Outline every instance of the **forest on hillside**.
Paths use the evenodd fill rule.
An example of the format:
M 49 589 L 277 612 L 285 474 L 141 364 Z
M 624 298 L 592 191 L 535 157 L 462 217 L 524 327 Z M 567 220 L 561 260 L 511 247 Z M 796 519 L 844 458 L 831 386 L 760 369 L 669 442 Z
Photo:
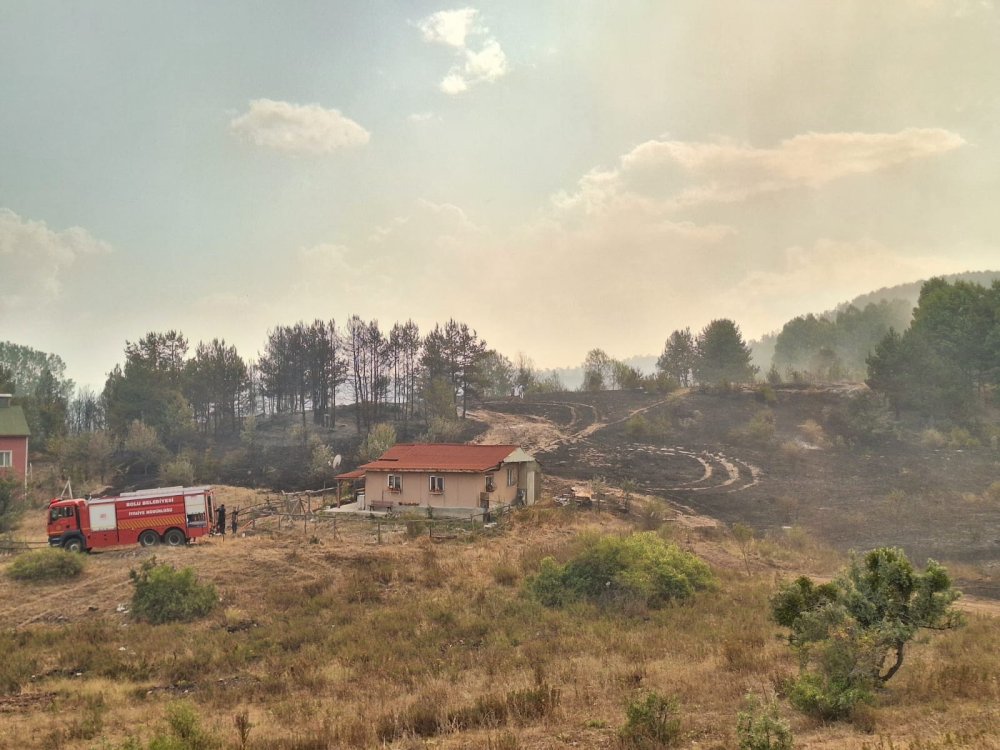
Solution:
M 331 482 L 335 451 L 360 460 L 401 439 L 456 441 L 471 435 L 464 419 L 470 407 L 485 401 L 565 390 L 557 376 L 543 374 L 523 352 L 512 359 L 491 348 L 470 325 L 452 319 L 422 334 L 414 322 L 395 323 L 387 332 L 378 323 L 351 316 L 342 327 L 333 320 L 278 326 L 268 332 L 263 349 L 255 359 L 246 359 L 222 338 L 192 345 L 180 331 L 152 332 L 124 346 L 124 362 L 111 368 L 101 393 L 73 386 L 61 357 L 9 342 L 0 343 L 0 392 L 13 392 L 29 418 L 34 456 L 55 461 L 60 473 L 107 482 L 187 482 L 195 479 L 299 487 Z M 803 315 L 788 322 L 776 337 L 772 368 L 764 374 L 753 364 L 751 350 L 735 321 L 718 318 L 694 335 L 688 327 L 669 334 L 651 375 L 595 347 L 584 359 L 582 391 L 642 389 L 665 393 L 680 387 L 727 388 L 765 380 L 771 385 L 863 378 L 896 417 L 907 411 L 924 418 L 970 422 L 1000 381 L 1000 281 L 986 287 L 971 282 L 934 279 L 924 284 L 913 313 L 900 300 L 845 307 L 832 316 Z M 268 437 L 274 424 L 297 431 L 293 437 Z M 353 429 L 337 431 L 339 408 L 343 427 L 346 417 Z

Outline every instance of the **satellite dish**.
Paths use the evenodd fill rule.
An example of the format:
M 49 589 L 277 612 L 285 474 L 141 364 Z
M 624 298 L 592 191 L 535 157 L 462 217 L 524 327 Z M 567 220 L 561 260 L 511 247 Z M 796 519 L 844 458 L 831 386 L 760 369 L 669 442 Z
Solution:
M 333 457 L 332 463 L 332 467 L 335 469 L 341 465 L 342 461 L 342 455 L 338 454 Z

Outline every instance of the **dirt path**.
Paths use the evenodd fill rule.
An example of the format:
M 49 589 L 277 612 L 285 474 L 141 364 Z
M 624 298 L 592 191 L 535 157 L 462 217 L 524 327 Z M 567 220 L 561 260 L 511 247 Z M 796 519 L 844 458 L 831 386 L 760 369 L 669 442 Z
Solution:
M 518 444 L 529 452 L 545 452 L 554 449 L 557 445 L 570 439 L 569 433 L 553 422 L 542 417 L 508 414 L 483 409 L 469 411 L 467 416 L 489 425 L 489 429 L 474 441 L 480 444 Z

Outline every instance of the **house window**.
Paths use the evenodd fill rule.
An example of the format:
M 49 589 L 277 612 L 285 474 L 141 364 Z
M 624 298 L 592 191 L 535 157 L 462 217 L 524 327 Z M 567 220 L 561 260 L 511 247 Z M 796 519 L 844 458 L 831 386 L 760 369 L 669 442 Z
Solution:
M 508 467 L 507 472 L 507 485 L 512 486 L 516 485 L 517 481 L 517 467 Z
M 388 474 L 388 490 L 395 492 L 401 492 L 402 484 L 402 479 L 401 475 Z
M 493 492 L 495 489 L 494 474 L 490 473 L 486 475 L 486 492 Z
M 444 476 L 432 476 L 429 477 L 429 482 L 430 492 L 437 494 L 443 493 L 444 489 Z
M 12 457 L 13 457 L 12 451 L 0 451 L 0 469 L 7 468 L 11 468 L 13 465 Z

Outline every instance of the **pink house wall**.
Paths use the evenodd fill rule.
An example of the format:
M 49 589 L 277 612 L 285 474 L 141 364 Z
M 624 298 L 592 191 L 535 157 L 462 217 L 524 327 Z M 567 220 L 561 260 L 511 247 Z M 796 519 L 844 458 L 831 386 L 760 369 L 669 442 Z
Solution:
M 475 509 L 480 507 L 480 493 L 486 492 L 486 474 L 494 474 L 494 490 L 489 493 L 489 507 L 505 506 L 513 502 L 518 491 L 517 482 L 518 465 L 513 464 L 515 483 L 508 486 L 507 464 L 494 472 L 400 472 L 403 487 L 399 493 L 388 488 L 388 477 L 391 472 L 367 470 L 365 477 L 367 504 L 376 506 L 389 505 L 396 507 L 427 507 Z M 429 480 L 431 475 L 444 477 L 444 493 L 431 493 Z

